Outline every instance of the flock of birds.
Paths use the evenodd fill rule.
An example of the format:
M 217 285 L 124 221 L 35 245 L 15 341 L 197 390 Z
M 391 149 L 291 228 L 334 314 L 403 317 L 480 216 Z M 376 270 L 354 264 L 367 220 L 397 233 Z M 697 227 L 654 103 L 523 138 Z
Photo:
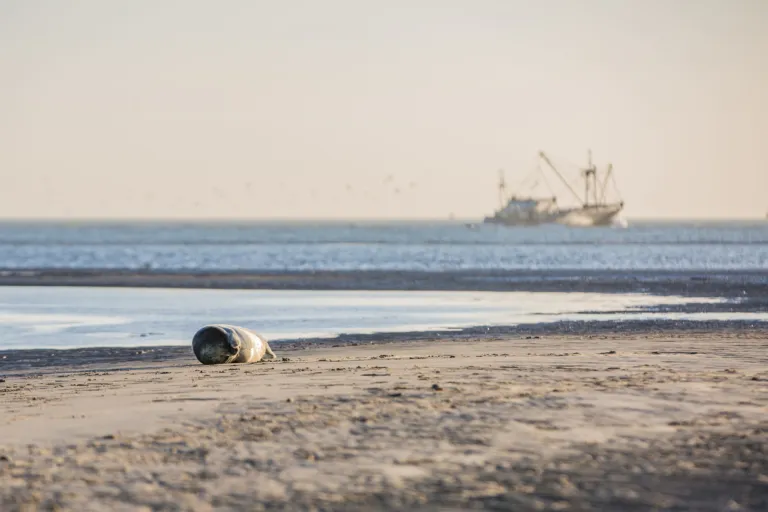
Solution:
M 399 185 L 396 181 L 394 175 L 388 174 L 382 181 L 382 185 L 384 185 L 388 191 L 396 195 L 402 193 L 404 186 Z M 416 182 L 412 181 L 407 185 L 407 189 L 410 190 L 415 189 L 417 186 Z M 351 184 L 346 184 L 346 191 L 349 193 L 354 193 L 355 189 Z

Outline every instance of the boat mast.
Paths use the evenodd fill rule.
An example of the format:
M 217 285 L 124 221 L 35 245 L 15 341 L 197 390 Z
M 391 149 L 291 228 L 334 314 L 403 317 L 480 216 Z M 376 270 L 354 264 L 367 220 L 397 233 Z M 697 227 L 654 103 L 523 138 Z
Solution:
M 591 156 L 591 150 L 588 150 L 588 166 L 586 170 L 582 173 L 585 175 L 585 206 L 589 206 L 589 192 L 590 178 Z
M 601 193 L 600 202 L 604 204 L 606 200 L 606 195 L 607 191 L 608 181 L 612 174 L 613 168 L 612 164 L 609 163 L 608 166 L 605 178 L 603 180 Z
M 499 198 L 500 206 L 503 210 L 504 206 L 504 202 L 506 197 L 506 186 L 504 173 L 503 169 L 499 169 Z
M 592 163 L 591 154 L 591 149 L 590 152 L 590 163 L 592 171 L 593 181 L 593 191 L 594 201 L 597 206 L 599 202 L 598 196 L 599 192 L 598 183 L 597 167 Z
M 593 199 L 596 206 L 599 203 L 598 196 L 598 191 L 596 169 L 592 161 L 592 154 L 591 150 L 588 150 L 588 167 L 582 171 L 585 178 L 585 207 L 590 205 L 590 187 L 592 190 Z
M 561 181 L 568 189 L 579 202 L 582 202 L 582 200 L 568 182 L 564 178 L 561 174 L 555 167 L 542 150 L 539 153 L 540 158 L 545 161 L 545 162 L 555 173 Z

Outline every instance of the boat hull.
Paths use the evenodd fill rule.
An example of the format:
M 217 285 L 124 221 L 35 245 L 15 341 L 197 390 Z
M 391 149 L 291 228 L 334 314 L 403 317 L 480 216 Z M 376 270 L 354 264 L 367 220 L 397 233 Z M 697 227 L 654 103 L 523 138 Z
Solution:
M 523 218 L 519 217 L 508 217 L 500 216 L 486 217 L 483 223 L 510 226 L 517 226 L 526 227 L 551 224 L 557 224 L 576 227 L 586 227 L 609 226 L 613 224 L 616 216 L 621 212 L 623 205 L 619 204 L 609 204 L 562 210 L 549 214 Z
M 555 223 L 557 219 L 553 218 L 541 219 L 542 218 L 533 219 L 517 219 L 501 217 L 486 217 L 483 222 L 486 224 L 493 224 L 507 226 L 523 226 L 528 227 Z
M 564 212 L 557 219 L 557 223 L 569 226 L 581 226 L 585 227 L 608 226 L 612 225 L 616 216 L 621 212 L 623 205 L 619 204 L 607 204 L 574 209 Z

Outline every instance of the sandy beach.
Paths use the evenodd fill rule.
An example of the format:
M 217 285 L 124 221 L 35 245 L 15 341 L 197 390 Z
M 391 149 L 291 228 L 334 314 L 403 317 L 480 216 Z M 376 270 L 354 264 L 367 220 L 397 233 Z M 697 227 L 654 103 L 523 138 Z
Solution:
M 477 508 L 511 510 L 765 510 L 768 504 L 768 335 L 764 328 L 739 327 L 699 331 L 681 330 L 569 335 L 504 335 L 479 338 L 426 338 L 410 342 L 276 345 L 279 361 L 247 365 L 201 366 L 186 348 L 131 350 L 131 358 L 91 351 L 55 364 L 31 365 L 21 352 L 4 353 L 0 375 L 0 507 L 4 510 L 410 510 L 461 510 Z

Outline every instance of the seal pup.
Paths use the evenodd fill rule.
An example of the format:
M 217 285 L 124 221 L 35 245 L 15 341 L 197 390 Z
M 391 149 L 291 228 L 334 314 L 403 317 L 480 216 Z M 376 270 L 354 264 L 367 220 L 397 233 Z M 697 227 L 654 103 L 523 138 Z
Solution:
M 193 351 L 197 359 L 204 364 L 251 363 L 260 361 L 268 353 L 272 359 L 277 359 L 266 339 L 247 329 L 240 327 L 222 324 L 214 324 L 205 326 L 198 330 L 194 336 L 192 342 Z

